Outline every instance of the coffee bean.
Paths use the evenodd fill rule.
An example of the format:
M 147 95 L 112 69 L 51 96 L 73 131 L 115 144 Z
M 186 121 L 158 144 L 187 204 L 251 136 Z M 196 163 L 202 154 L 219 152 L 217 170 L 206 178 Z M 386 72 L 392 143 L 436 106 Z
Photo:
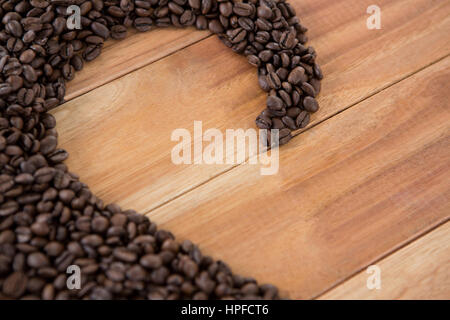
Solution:
M 301 113 L 301 109 L 297 107 L 293 107 L 288 109 L 287 110 L 286 115 L 294 119 L 296 119 L 299 114 Z
M 286 126 L 287 127 L 291 129 L 292 130 L 296 130 L 297 128 L 297 127 L 294 120 L 290 117 L 288 116 L 284 116 L 282 119 L 282 121 Z
M 45 167 L 37 170 L 36 171 L 34 174 L 34 178 L 36 182 L 40 184 L 44 184 L 50 182 L 53 178 L 54 177 L 56 172 L 54 168 L 49 167 Z
M 125 26 L 121 25 L 115 25 L 111 27 L 111 37 L 114 39 L 119 40 L 124 39 L 127 35 L 127 30 Z
M 28 256 L 27 261 L 28 266 L 32 268 L 41 268 L 49 265 L 49 260 L 43 253 L 39 252 L 35 252 L 33 253 L 32 253 Z
M 303 101 L 303 105 L 305 109 L 306 110 L 310 112 L 316 112 L 319 108 L 317 101 L 312 97 L 308 96 Z
M 40 236 L 45 236 L 49 233 L 50 229 L 47 223 L 43 222 L 37 222 L 31 225 L 31 230 L 35 235 Z
M 16 299 L 22 296 L 22 295 L 25 291 L 27 287 L 27 279 L 26 275 L 21 272 L 14 272 L 5 279 L 3 284 L 2 293 L 11 298 L 15 298 Z
M 144 268 L 143 268 L 139 265 L 134 265 L 129 269 L 127 270 L 126 274 L 127 278 L 128 278 L 134 281 L 141 281 L 146 279 L 147 275 L 147 273 Z
M 264 50 L 260 52 L 258 56 L 263 62 L 267 62 L 271 60 L 273 56 L 273 52 L 270 50 Z
M 246 17 L 252 15 L 253 11 L 254 13 L 254 8 L 251 4 L 240 2 L 236 2 L 233 7 L 233 11 L 236 15 Z
M 185 275 L 189 278 L 194 278 L 196 275 L 198 271 L 198 266 L 193 260 L 189 259 L 188 259 L 183 262 L 183 271 Z
M 75 196 L 75 192 L 72 190 L 68 189 L 64 189 L 64 190 L 59 191 L 59 197 L 61 200 L 63 202 L 67 204 L 70 203 Z
M 220 34 L 224 32 L 224 29 L 222 25 L 219 20 L 216 20 L 214 19 L 210 21 L 208 27 L 211 32 L 216 34 Z
M 295 28 L 290 30 L 285 32 L 281 35 L 280 40 L 280 46 L 285 49 L 290 49 L 294 48 L 297 43 Z
M 100 23 L 96 22 L 94 22 L 91 24 L 91 28 L 93 32 L 101 37 L 106 40 L 109 36 L 109 32 L 108 28 L 104 25 Z
M 306 127 L 308 124 L 310 119 L 310 115 L 308 112 L 304 111 L 303 111 L 299 113 L 296 119 L 296 123 L 297 127 L 302 128 Z
M 156 269 L 162 266 L 162 260 L 160 256 L 153 254 L 149 254 L 144 256 L 140 259 L 140 263 L 143 267 L 151 269 Z
M 270 129 L 272 125 L 272 122 L 270 118 L 266 116 L 260 115 L 256 120 L 256 124 L 258 128 L 263 129 Z
M 267 77 L 267 81 L 269 85 L 272 89 L 279 89 L 281 86 L 281 81 L 277 74 L 274 72 L 270 72 Z
M 283 108 L 283 101 L 279 98 L 275 96 L 269 96 L 267 99 L 267 107 L 271 110 L 275 111 L 280 110 Z
M 64 247 L 61 243 L 54 241 L 50 242 L 44 247 L 45 252 L 50 256 L 57 256 L 62 253 L 63 249 L 64 251 Z
M 271 88 L 267 79 L 267 76 L 265 75 L 260 75 L 258 78 L 258 82 L 260 86 L 263 90 L 264 91 L 269 92 Z
M 92 291 L 90 295 L 89 294 L 90 299 L 95 300 L 108 300 L 112 299 L 112 294 L 107 290 L 103 288 L 99 287 L 95 287 Z
M 88 235 L 82 238 L 81 243 L 86 246 L 97 247 L 98 247 L 103 244 L 103 238 L 98 235 L 92 234 L 93 235 Z
M 113 253 L 114 257 L 122 261 L 127 262 L 132 262 L 136 261 L 137 257 L 137 255 L 133 252 L 124 248 L 118 248 L 113 251 Z
M 10 20 L 6 25 L 6 30 L 11 33 L 14 37 L 20 38 L 22 36 L 23 30 L 22 26 L 19 22 L 15 20 Z
M 257 12 L 258 17 L 263 18 L 269 20 L 271 19 L 273 14 L 271 9 L 266 5 L 264 4 L 262 4 L 258 7 Z
M 273 27 L 271 23 L 267 20 L 263 18 L 258 18 L 255 23 L 259 30 L 264 31 L 271 31 Z
M 92 230 L 95 232 L 99 233 L 103 233 L 108 229 L 109 225 L 110 224 L 108 219 L 104 217 L 100 216 L 96 217 L 92 220 Z
M 301 86 L 301 88 L 305 94 L 306 93 L 308 96 L 315 97 L 316 95 L 315 91 L 312 85 L 306 82 L 303 82 Z
M 40 152 L 45 155 L 50 153 L 56 149 L 57 141 L 56 137 L 52 136 L 48 136 L 46 137 L 40 141 Z
M 239 43 L 244 40 L 247 34 L 247 31 L 242 28 L 236 28 L 238 29 L 230 30 L 227 33 L 227 35 L 232 44 L 236 44 L 234 43 Z
M 305 73 L 305 69 L 301 67 L 296 67 L 289 73 L 288 80 L 291 84 L 296 85 L 303 82 L 307 81 L 307 77 Z

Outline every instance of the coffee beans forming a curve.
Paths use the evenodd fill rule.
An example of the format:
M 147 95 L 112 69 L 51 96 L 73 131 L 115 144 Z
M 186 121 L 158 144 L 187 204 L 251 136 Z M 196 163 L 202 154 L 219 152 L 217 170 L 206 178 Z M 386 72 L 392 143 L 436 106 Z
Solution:
M 158 229 L 148 218 L 131 210 L 125 211 L 115 204 L 104 205 L 74 173 L 69 172 L 64 162 L 69 153 L 58 147 L 54 116 L 46 112 L 62 103 L 65 95 L 65 82 L 73 79 L 85 62 L 93 60 L 100 55 L 104 43 L 108 38 L 123 39 L 131 27 L 143 32 L 160 27 L 181 27 L 194 26 L 198 29 L 209 29 L 235 52 L 246 56 L 249 63 L 258 69 L 258 80 L 262 89 L 268 93 L 267 106 L 255 121 L 260 129 L 280 129 L 279 144 L 287 143 L 292 138 L 291 131 L 305 127 L 309 122 L 310 114 L 319 108 L 315 98 L 320 90 L 321 70 L 315 62 L 316 52 L 306 45 L 306 28 L 301 25 L 292 6 L 282 0 L 1 0 L 0 15 L 2 23 L 0 36 L 0 299 L 278 299 L 279 295 L 276 286 L 258 284 L 254 279 L 233 274 L 226 264 L 203 255 L 197 246 L 189 241 L 177 242 L 170 232 Z M 68 267 L 75 265 L 81 269 L 81 287 L 68 287 Z M 66 9 L 73 5 L 78 6 L 81 18 L 78 28 L 75 19 L 69 21 L 75 11 Z

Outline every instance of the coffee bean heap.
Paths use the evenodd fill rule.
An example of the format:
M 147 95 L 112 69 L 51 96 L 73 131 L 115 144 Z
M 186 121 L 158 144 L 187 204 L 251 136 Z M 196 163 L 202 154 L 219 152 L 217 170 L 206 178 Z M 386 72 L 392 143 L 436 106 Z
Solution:
M 56 120 L 48 111 L 62 103 L 65 95 L 65 82 L 74 78 L 75 72 L 81 70 L 85 61 L 91 61 L 100 55 L 104 43 L 108 38 L 123 39 L 131 27 L 143 32 L 158 27 L 177 27 L 194 26 L 198 29 L 209 29 L 236 53 L 244 54 L 251 65 L 257 67 L 260 86 L 268 92 L 267 107 L 256 120 L 257 126 L 264 129 L 280 129 L 280 144 L 290 141 L 291 131 L 307 126 L 310 114 L 319 108 L 315 97 L 320 90 L 321 71 L 315 60 L 316 54 L 313 48 L 305 46 L 307 29 L 300 24 L 293 8 L 283 0 L 105 0 L 0 0 L 0 17 L 3 25 L 0 31 L 0 298 L 53 299 L 278 299 L 278 289 L 272 285 L 258 285 L 255 280 L 233 274 L 226 264 L 203 255 L 191 241 L 177 242 L 171 233 L 157 228 L 148 218 L 131 210 L 125 211 L 114 204 L 104 205 L 75 174 L 70 172 L 64 162 L 69 153 L 57 146 Z M 72 265 L 81 267 L 81 289 L 69 289 L 67 268 Z M 73 11 L 66 10 L 73 5 L 79 6 L 81 28 L 71 28 Z

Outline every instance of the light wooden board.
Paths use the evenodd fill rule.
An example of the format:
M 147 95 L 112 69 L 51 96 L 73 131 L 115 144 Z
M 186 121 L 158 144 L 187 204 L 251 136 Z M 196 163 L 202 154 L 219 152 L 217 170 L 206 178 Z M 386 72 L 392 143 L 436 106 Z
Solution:
M 142 33 L 132 30 L 129 31 L 129 36 L 124 40 L 119 41 L 115 40 L 108 40 L 103 47 L 101 55 L 91 63 L 86 63 L 84 69 L 76 74 L 75 79 L 71 81 L 67 88 L 65 99 L 67 101 L 85 93 L 113 80 L 153 62 L 209 36 L 211 34 L 206 31 L 197 32 L 191 29 L 181 29 L 177 30 L 172 29 L 158 29 L 150 32 Z
M 230 263 L 238 272 L 252 275 L 261 281 L 275 283 L 285 290 L 291 298 L 312 298 L 399 246 L 450 217 L 450 98 L 447 90 L 450 77 L 450 57 L 343 112 L 302 134 L 280 150 L 280 169 L 277 175 L 261 176 L 257 165 L 242 165 L 154 211 L 149 216 L 158 223 L 183 238 L 188 238 L 200 244 L 204 251 Z
M 369 274 L 365 271 L 360 272 L 349 280 L 319 298 L 328 300 L 341 299 L 438 299 L 446 300 L 450 299 L 450 222 L 443 225 L 421 238 L 375 264 L 380 268 L 381 287 L 378 289 L 368 290 L 366 285 L 367 279 L 372 273 Z
M 116 201 L 121 205 L 145 212 L 155 208 L 227 170 L 231 166 L 177 166 L 171 163 L 170 153 L 176 143 L 170 140 L 172 131 L 178 128 L 185 128 L 192 132 L 194 120 L 202 120 L 204 128 L 255 128 L 254 120 L 265 104 L 265 95 L 257 85 L 255 70 L 245 62 L 245 58 L 236 55 L 214 38 L 208 39 L 125 76 L 62 106 L 54 112 L 57 119 L 61 145 L 72 154 L 67 163 L 106 201 Z M 368 31 L 365 26 L 367 1 L 362 1 L 357 5 L 344 1 L 334 2 L 329 6 L 312 1 L 294 2 L 302 18 L 311 29 L 312 44 L 316 46 L 326 76 L 320 100 L 322 109 L 312 118 L 313 125 L 352 105 L 435 61 L 450 52 L 450 40 L 446 36 L 450 26 L 450 3 L 424 0 L 404 1 L 385 1 L 384 30 Z M 333 19 L 327 18 L 334 13 Z

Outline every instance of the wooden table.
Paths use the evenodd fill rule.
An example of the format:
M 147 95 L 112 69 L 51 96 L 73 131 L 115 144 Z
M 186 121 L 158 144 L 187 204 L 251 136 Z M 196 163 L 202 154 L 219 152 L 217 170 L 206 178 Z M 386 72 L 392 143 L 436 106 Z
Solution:
M 450 298 L 450 35 L 450 2 L 439 0 L 380 0 L 382 30 L 367 30 L 367 8 L 373 0 L 292 0 L 301 20 L 309 29 L 310 44 L 316 48 L 325 77 L 319 99 L 321 110 L 312 116 L 311 124 L 296 135 L 289 144 L 280 148 L 280 171 L 274 176 L 261 176 L 258 167 L 247 162 L 239 165 L 174 165 L 171 160 L 171 151 L 176 143 L 170 140 L 172 130 L 185 128 L 192 132 L 195 119 L 203 121 L 203 128 L 255 128 L 254 120 L 264 106 L 266 95 L 258 87 L 255 69 L 246 63 L 246 59 L 233 53 L 211 34 L 192 30 L 157 30 L 144 34 L 133 34 L 121 42 L 109 41 L 97 61 L 87 65 L 68 86 L 67 103 L 52 111 L 57 119 L 61 146 L 71 153 L 68 164 L 103 200 L 142 212 L 181 239 L 190 239 L 198 243 L 204 252 L 225 261 L 237 272 L 279 286 L 283 295 L 292 298 L 356 298 L 367 299 Z M 381 270 L 381 289 L 368 290 L 366 267 L 376 264 Z

